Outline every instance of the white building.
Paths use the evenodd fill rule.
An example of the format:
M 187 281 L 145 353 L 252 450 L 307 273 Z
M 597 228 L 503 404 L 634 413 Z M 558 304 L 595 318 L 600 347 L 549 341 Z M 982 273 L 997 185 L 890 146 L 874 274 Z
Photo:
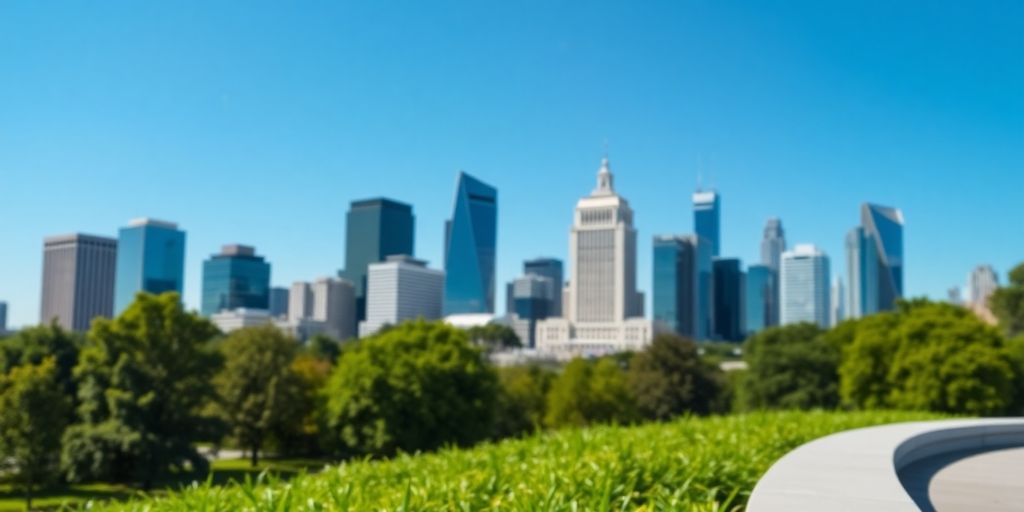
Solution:
M 840 276 L 836 275 L 833 279 L 831 290 L 830 307 L 830 325 L 834 327 L 845 319 L 844 297 L 845 295 L 843 283 Z
M 272 318 L 267 310 L 239 308 L 239 309 L 221 311 L 210 316 L 210 321 L 219 328 L 222 332 L 227 333 L 243 328 L 272 324 Z
M 288 318 L 287 322 L 275 322 L 282 328 L 303 340 L 314 334 L 325 334 L 342 342 L 356 336 L 355 313 L 355 294 L 353 285 L 344 279 L 325 277 L 312 282 L 294 282 L 289 293 Z
M 367 281 L 366 320 L 360 323 L 359 330 L 360 336 L 371 335 L 387 324 L 396 325 L 404 321 L 420 318 L 431 320 L 441 318 L 444 287 L 444 271 L 427 268 L 426 262 L 402 255 L 388 257 L 386 261 L 369 265 Z
M 813 245 L 807 244 L 799 244 L 791 251 L 783 252 L 780 276 L 781 317 L 780 321 L 781 325 L 803 322 L 811 322 L 828 329 L 830 322 L 830 311 L 829 260 L 826 254 Z
M 597 178 L 597 186 L 590 196 L 582 198 L 576 206 L 569 247 L 571 270 L 568 291 L 568 307 L 563 311 L 565 318 L 543 320 L 537 323 L 536 344 L 538 351 L 555 353 L 566 358 L 578 355 L 595 355 L 642 348 L 651 341 L 652 323 L 643 318 L 643 297 L 636 289 L 636 232 L 633 226 L 633 213 L 626 200 L 614 192 L 612 175 L 606 157 L 602 162 Z

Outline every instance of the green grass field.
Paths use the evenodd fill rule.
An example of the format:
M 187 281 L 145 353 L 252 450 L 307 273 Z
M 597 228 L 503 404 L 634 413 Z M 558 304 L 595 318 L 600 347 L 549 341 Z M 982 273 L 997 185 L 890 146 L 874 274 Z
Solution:
M 301 511 L 432 510 L 457 511 L 698 510 L 740 510 L 757 480 L 775 460 L 802 443 L 841 430 L 893 422 L 939 418 L 927 413 L 866 412 L 848 413 L 822 412 L 783 412 L 707 418 L 687 418 L 665 424 L 568 430 L 462 450 L 452 449 L 431 454 L 406 456 L 384 461 L 355 461 L 331 467 L 317 474 L 299 474 L 293 478 L 265 477 L 236 483 L 202 483 L 162 497 L 93 504 L 93 509 L 128 512 Z M 249 475 L 242 465 L 233 469 Z

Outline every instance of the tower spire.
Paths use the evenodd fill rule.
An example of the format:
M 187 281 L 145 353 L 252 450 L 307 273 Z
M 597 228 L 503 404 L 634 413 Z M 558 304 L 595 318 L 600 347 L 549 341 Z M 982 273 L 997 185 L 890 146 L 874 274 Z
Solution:
M 614 195 L 613 180 L 613 176 L 611 172 L 608 158 L 606 154 L 602 159 L 600 168 L 597 177 L 597 187 L 594 192 L 594 195 Z

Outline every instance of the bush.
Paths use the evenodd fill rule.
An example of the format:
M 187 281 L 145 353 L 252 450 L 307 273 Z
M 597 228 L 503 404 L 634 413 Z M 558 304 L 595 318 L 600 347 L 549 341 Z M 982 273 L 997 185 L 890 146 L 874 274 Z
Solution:
M 662 334 L 657 336 L 647 348 L 633 356 L 629 368 L 629 385 L 639 413 L 643 418 L 663 421 L 684 413 L 709 414 L 723 389 L 723 374 L 718 368 L 701 360 L 696 344 L 689 340 L 675 335 Z
M 840 357 L 840 347 L 824 339 L 822 330 L 814 324 L 801 323 L 766 329 L 754 335 L 746 341 L 744 350 L 748 368 L 739 383 L 743 388 L 739 394 L 742 398 L 744 409 L 794 409 L 835 408 L 839 401 L 839 387 L 838 368 Z
M 546 409 L 546 398 L 555 376 L 553 372 L 533 365 L 529 366 L 497 367 L 499 387 L 495 424 L 495 438 L 498 439 L 536 432 L 542 428 Z
M 556 428 L 560 427 L 607 423 L 621 424 L 635 421 L 638 416 L 625 373 L 615 358 L 605 357 L 593 362 L 577 358 L 571 361 L 553 383 L 547 398 L 547 409 L 545 417 L 545 425 Z

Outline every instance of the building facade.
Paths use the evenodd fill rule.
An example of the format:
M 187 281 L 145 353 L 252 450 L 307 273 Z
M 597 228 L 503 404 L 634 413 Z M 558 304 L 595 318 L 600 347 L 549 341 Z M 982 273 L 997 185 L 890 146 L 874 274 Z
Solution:
M 904 220 L 902 212 L 898 209 L 866 203 L 861 206 L 861 225 L 850 231 L 846 239 L 847 265 L 847 308 L 850 318 L 858 318 L 882 311 L 894 310 L 897 300 L 903 297 L 903 232 Z
M 369 264 L 384 262 L 389 255 L 414 255 L 415 237 L 415 219 L 412 206 L 388 198 L 375 198 L 351 202 L 346 221 L 346 253 L 345 268 L 340 272 L 340 276 L 352 283 L 355 288 L 357 309 L 356 316 L 358 321 L 366 320 L 366 294 Z
M 428 268 L 426 262 L 401 255 L 389 256 L 385 262 L 374 263 L 369 266 L 367 295 L 367 317 L 359 326 L 359 336 L 372 335 L 386 325 L 396 325 L 404 321 L 420 318 L 427 320 L 441 319 L 444 288 L 444 272 Z
M 656 332 L 668 332 L 695 339 L 698 335 L 697 323 L 698 307 L 698 281 L 699 277 L 697 256 L 698 248 L 697 238 L 693 236 L 673 236 L 656 236 L 653 243 L 652 292 L 653 326 Z
M 715 339 L 734 342 L 743 341 L 745 334 L 745 314 L 744 310 L 745 290 L 745 277 L 740 260 L 735 258 L 714 258 L 713 265 L 714 299 Z
M 275 319 L 288 317 L 289 303 L 290 298 L 289 289 L 282 287 L 271 287 L 269 294 L 269 314 Z
M 720 226 L 721 202 L 719 194 L 715 191 L 703 191 L 699 190 L 692 195 L 694 214 L 694 228 L 696 235 L 704 239 L 710 244 L 712 257 L 720 257 Z
M 355 317 L 356 312 L 355 291 L 354 285 L 345 279 L 325 277 L 318 279 L 311 284 L 313 302 L 311 319 L 324 323 L 324 333 L 340 341 L 344 341 L 357 336 Z
M 249 310 L 270 310 L 270 278 L 271 268 L 264 258 L 256 255 L 254 247 L 242 245 L 225 245 L 219 254 L 212 255 L 203 265 L 201 313 L 207 317 L 222 311 L 243 308 Z
M 273 319 L 267 310 L 263 309 L 257 309 L 253 310 L 242 308 L 237 309 L 223 310 L 214 313 L 209 316 L 210 320 L 222 333 L 227 333 L 244 328 L 253 327 L 272 324 Z
M 524 347 L 535 348 L 536 344 L 536 322 L 552 317 L 557 317 L 553 312 L 561 300 L 561 290 L 550 277 L 534 274 L 526 274 L 512 282 L 513 310 L 511 320 L 512 326 Z
M 545 277 L 551 280 L 555 290 L 554 295 L 557 297 L 552 299 L 552 303 L 548 307 L 548 316 L 555 317 L 562 317 L 561 291 L 564 285 L 564 265 L 560 259 L 543 257 L 524 261 L 523 266 L 523 274 Z
M 777 273 L 767 264 L 749 265 L 746 273 L 745 286 L 745 331 L 747 335 L 753 334 L 773 325 L 772 318 L 773 311 L 777 309 L 777 296 L 775 291 L 778 287 L 776 281 Z
M 1 335 L 7 332 L 7 309 L 8 307 L 6 302 L 0 300 L 0 335 Z
M 784 230 L 780 219 L 776 217 L 771 217 L 766 222 L 760 247 L 761 259 L 761 264 L 766 266 L 776 272 L 778 272 L 781 262 L 781 255 L 786 249 L 786 243 Z
M 119 229 L 115 287 L 115 312 L 119 314 L 133 301 L 137 293 L 142 292 L 157 294 L 171 291 L 183 293 L 185 248 L 185 232 L 178 229 L 176 224 L 147 218 L 132 220 L 127 227 Z
M 95 317 L 111 317 L 113 313 L 116 263 L 118 259 L 118 241 L 110 238 L 80 234 L 49 237 L 44 240 L 44 247 L 40 323 L 46 324 L 54 320 L 63 328 L 77 331 L 86 331 Z
M 991 265 L 978 265 L 970 273 L 968 277 L 967 290 L 967 300 L 972 305 L 978 305 L 988 307 L 987 303 L 990 296 L 998 289 L 999 285 L 998 275 Z
M 826 254 L 811 244 L 801 244 L 783 254 L 780 274 L 781 284 L 781 321 L 783 325 L 809 321 L 827 329 L 830 325 L 830 307 L 829 260 Z
M 445 280 L 443 309 L 444 315 L 471 313 L 494 313 L 497 224 L 497 189 L 465 173 L 459 173 L 453 216 L 445 223 L 445 244 L 444 258 Z

